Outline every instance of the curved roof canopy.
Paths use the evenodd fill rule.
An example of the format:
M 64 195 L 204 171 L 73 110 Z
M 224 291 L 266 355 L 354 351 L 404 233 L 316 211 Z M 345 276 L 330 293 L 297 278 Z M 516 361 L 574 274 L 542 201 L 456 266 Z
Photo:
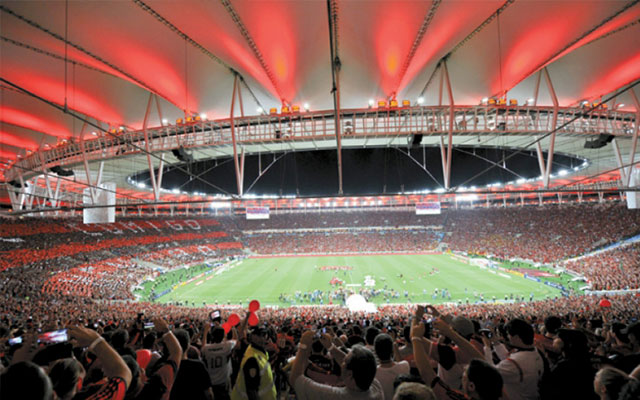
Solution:
M 315 111 L 334 109 L 334 90 L 339 89 L 341 109 L 367 109 L 370 100 L 405 100 L 426 105 L 448 104 L 447 85 L 442 89 L 440 77 L 445 64 L 455 105 L 479 105 L 485 97 L 513 99 L 520 105 L 533 98 L 536 105 L 568 107 L 607 100 L 608 109 L 636 112 L 640 87 L 635 88 L 636 97 L 627 88 L 640 78 L 640 1 L 606 0 L 587 1 L 473 0 L 443 1 L 311 0 L 251 0 L 0 1 L 0 8 L 0 160 L 3 164 L 37 150 L 53 147 L 62 140 L 91 135 L 92 128 L 59 108 L 71 111 L 105 129 L 122 127 L 128 130 L 140 130 L 147 116 L 147 126 L 160 126 L 188 115 L 201 115 L 209 120 L 229 118 L 235 78 L 241 90 L 244 116 L 258 115 L 274 108 L 297 106 Z M 616 164 L 611 149 L 600 149 L 607 154 L 574 154 L 602 162 L 599 173 Z M 111 173 L 120 176 L 144 169 L 144 162 L 120 162 Z M 157 101 L 159 112 L 145 113 L 151 93 Z M 513 148 L 523 144 L 506 138 L 491 144 Z M 339 87 L 335 86 L 331 69 L 339 58 Z M 622 142 L 623 153 L 631 146 Z M 547 73 L 553 91 L 547 86 Z

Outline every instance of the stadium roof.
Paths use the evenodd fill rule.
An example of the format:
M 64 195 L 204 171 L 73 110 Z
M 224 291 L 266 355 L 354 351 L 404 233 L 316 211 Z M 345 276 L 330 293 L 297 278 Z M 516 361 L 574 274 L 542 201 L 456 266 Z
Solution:
M 623 165 L 630 162 L 640 88 L 630 89 L 640 78 L 640 6 L 638 1 L 502 1 L 362 1 L 356 0 L 300 1 L 196 0 L 170 1 L 4 1 L 0 2 L 0 156 L 5 181 L 32 177 L 53 163 L 48 161 L 39 168 L 21 165 L 18 157 L 37 159 L 55 147 L 124 132 L 141 132 L 143 127 L 173 127 L 175 120 L 198 116 L 207 121 L 229 120 L 232 101 L 235 97 L 234 115 L 239 116 L 240 102 L 248 126 L 275 123 L 266 119 L 271 109 L 300 107 L 301 115 L 335 136 L 278 138 L 283 140 L 247 140 L 235 151 L 251 154 L 336 148 L 334 121 L 334 93 L 339 95 L 339 108 L 352 117 L 354 132 L 361 120 L 380 119 L 377 102 L 409 101 L 408 114 L 425 123 L 448 116 L 449 93 L 454 100 L 456 122 L 484 119 L 484 126 L 467 132 L 462 127 L 427 127 L 409 132 L 409 141 L 415 134 L 426 135 L 418 145 L 439 146 L 443 137 L 446 151 L 449 131 L 454 131 L 452 145 L 536 149 L 535 138 L 541 138 L 542 150 L 547 152 L 554 129 L 517 130 L 518 119 L 528 110 L 529 121 L 544 119 L 563 109 L 562 121 L 583 120 L 583 127 L 559 132 L 554 150 L 589 160 L 588 168 L 557 181 L 562 185 L 589 177 L 590 181 L 617 178 L 618 160 L 610 144 L 597 150 L 584 149 L 585 138 L 614 135 Z M 127 182 L 127 176 L 148 168 L 147 150 L 140 140 L 135 151 L 111 154 L 101 168 L 93 157 L 86 169 L 103 180 L 117 182 L 119 195 L 153 197 Z M 407 132 L 388 130 L 343 139 L 345 147 L 407 146 Z M 497 111 L 490 122 L 481 107 L 484 98 L 514 100 L 514 111 L 504 113 L 516 122 L 499 131 Z M 235 146 L 222 140 L 219 145 L 201 146 L 183 142 L 173 146 L 190 148 L 195 159 L 232 156 Z M 74 169 L 77 183 L 83 181 L 83 162 L 57 157 L 58 163 Z M 168 163 L 178 162 L 169 147 L 150 149 L 156 168 L 163 153 Z M 600 122 L 591 120 L 596 113 L 606 114 Z M 579 114 L 584 101 L 590 117 Z M 203 131 L 218 129 L 209 124 Z M 349 129 L 342 123 L 342 135 Z

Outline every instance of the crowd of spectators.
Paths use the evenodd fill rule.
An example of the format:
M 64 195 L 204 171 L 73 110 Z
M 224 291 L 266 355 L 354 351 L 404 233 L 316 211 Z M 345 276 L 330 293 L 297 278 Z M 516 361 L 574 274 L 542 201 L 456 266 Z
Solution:
M 387 230 L 383 231 L 322 232 L 270 233 L 253 234 L 245 237 L 248 248 L 259 254 L 317 254 L 350 253 L 419 252 L 434 250 L 438 244 L 438 239 L 434 231 L 416 230 Z
M 213 259 L 221 259 L 232 255 L 236 255 L 237 251 L 232 250 L 242 248 L 242 243 L 238 242 L 224 242 L 216 244 L 205 244 L 176 247 L 171 247 L 168 245 L 159 245 L 159 247 L 146 253 L 140 254 L 135 257 L 138 259 L 143 260 L 170 270 L 181 266 L 190 265 Z
M 353 312 L 341 307 L 293 307 L 284 309 L 260 308 L 255 327 L 247 328 L 251 313 L 234 306 L 220 310 L 220 320 L 211 318 L 212 308 L 128 302 L 102 302 L 57 294 L 42 294 L 31 299 L 13 298 L 0 305 L 0 342 L 2 353 L 0 397 L 5 398 L 53 398 L 88 398 L 92 399 L 247 398 L 272 399 L 292 396 L 296 398 L 443 399 L 497 399 L 501 398 L 550 399 L 579 398 L 636 399 L 639 393 L 640 337 L 640 297 L 631 294 L 609 296 L 611 307 L 602 307 L 597 296 L 585 296 L 517 304 L 426 307 L 426 316 L 413 305 L 389 305 L 372 314 Z M 38 333 L 66 328 L 71 341 L 50 345 L 35 342 Z M 226 335 L 221 323 L 231 321 L 233 312 L 243 321 Z M 20 336 L 23 345 L 11 346 L 8 340 Z
M 592 289 L 598 290 L 636 289 L 640 288 L 640 241 L 630 245 L 621 247 L 587 256 L 577 260 L 569 261 L 563 265 L 568 269 L 585 276 Z
M 42 292 L 63 294 L 69 296 L 78 296 L 109 300 L 117 300 L 134 299 L 131 288 L 148 278 L 158 275 L 150 268 L 144 267 L 125 256 L 82 265 L 55 274 L 45 281 L 42 287 Z
M 382 306 L 375 313 L 353 312 L 338 306 L 308 306 L 243 310 L 237 306 L 221 307 L 219 320 L 212 307 L 131 302 L 130 288 L 156 272 L 145 263 L 172 264 L 203 256 L 239 253 L 247 248 L 261 254 L 350 252 L 425 251 L 445 242 L 453 250 L 552 263 L 619 241 L 640 232 L 640 214 L 621 206 L 603 205 L 444 211 L 443 215 L 418 217 L 409 212 L 345 213 L 275 215 L 270 221 L 247 221 L 228 218 L 166 221 L 130 218 L 113 226 L 88 226 L 57 219 L 38 224 L 18 220 L 0 224 L 0 393 L 1 399 L 274 399 L 278 398 L 457 399 L 640 399 L 640 296 L 633 293 L 610 295 L 605 305 L 600 297 L 585 295 L 535 301 L 494 304 L 464 304 L 422 308 L 407 304 Z M 595 289 L 637 288 L 640 245 L 630 245 L 573 261 L 567 267 L 587 276 Z M 61 344 L 46 343 L 50 336 L 61 337 Z M 63 329 L 65 334 L 42 334 Z M 241 323 L 230 323 L 238 313 Z
M 449 236 L 444 239 L 452 249 L 460 251 L 488 254 L 504 259 L 517 258 L 526 259 L 544 263 L 553 263 L 573 256 L 577 256 L 599 247 L 615 242 L 640 232 L 640 214 L 635 210 L 630 210 L 621 204 L 608 204 L 596 206 L 577 205 L 511 208 L 502 209 L 460 210 L 450 213 L 445 228 Z
M 486 208 L 452 210 L 448 209 L 439 215 L 415 215 L 415 211 L 394 211 L 313 213 L 273 214 L 269 220 L 247 220 L 222 216 L 219 221 L 230 229 L 238 229 L 247 236 L 248 247 L 259 253 L 268 252 L 282 253 L 280 246 L 293 247 L 289 253 L 305 253 L 316 244 L 324 248 L 320 252 L 334 248 L 334 232 L 323 236 L 321 232 L 309 234 L 309 231 L 334 229 L 338 233 L 351 228 L 353 236 L 362 234 L 362 228 L 381 228 L 422 227 L 429 227 L 434 231 L 427 235 L 427 247 L 423 241 L 413 248 L 409 243 L 400 243 L 403 251 L 421 251 L 428 247 L 432 237 L 442 236 L 441 240 L 453 250 L 472 253 L 490 255 L 503 259 L 519 258 L 544 263 L 555 263 L 571 257 L 577 256 L 640 232 L 640 213 L 619 204 L 603 204 L 599 205 L 571 205 L 535 207 Z M 360 241 L 349 249 L 348 241 L 339 243 L 340 251 L 353 252 L 360 248 Z M 276 246 L 270 246 L 280 239 L 279 234 L 297 236 L 299 240 L 282 241 Z M 376 245 L 385 245 L 376 240 Z

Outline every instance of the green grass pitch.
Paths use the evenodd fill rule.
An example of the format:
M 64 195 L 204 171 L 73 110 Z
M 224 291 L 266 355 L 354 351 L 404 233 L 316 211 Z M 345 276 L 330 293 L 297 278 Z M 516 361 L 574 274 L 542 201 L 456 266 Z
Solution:
M 312 304 L 308 301 L 295 300 L 294 293 L 318 290 L 325 292 L 335 290 L 329 283 L 333 277 L 343 280 L 345 284 L 364 285 L 352 288 L 357 290 L 364 286 L 365 276 L 371 276 L 375 281 L 374 288 L 379 290 L 385 287 L 399 292 L 399 297 L 387 300 L 381 295 L 369 300 L 377 304 L 417 302 L 424 303 L 438 303 L 458 301 L 474 303 L 476 299 L 473 295 L 483 293 L 485 301 L 492 301 L 493 295 L 498 300 L 505 300 L 505 295 L 524 296 L 528 300 L 532 292 L 535 300 L 562 295 L 559 290 L 515 275 L 496 273 L 455 260 L 448 255 L 378 255 L 372 256 L 281 257 L 245 259 L 233 268 L 209 279 L 201 278 L 177 288 L 172 292 L 159 298 L 157 302 L 187 301 L 197 306 L 208 304 L 242 304 L 246 306 L 249 300 L 257 299 L 264 305 L 287 306 L 291 305 Z M 321 271 L 318 266 L 344 266 L 353 267 L 348 271 Z M 442 298 L 441 291 L 444 287 L 450 292 L 451 298 Z M 284 302 L 279 300 L 281 294 L 289 295 L 294 300 Z M 439 296 L 434 300 L 432 296 L 437 287 Z M 439 269 L 436 273 L 430 274 L 433 268 Z M 329 304 L 326 296 L 322 304 Z

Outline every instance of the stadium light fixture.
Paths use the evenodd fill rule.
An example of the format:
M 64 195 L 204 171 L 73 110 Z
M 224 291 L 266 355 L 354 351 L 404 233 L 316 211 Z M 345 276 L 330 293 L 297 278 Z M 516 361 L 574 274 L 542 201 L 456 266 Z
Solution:
M 206 120 L 207 119 L 207 115 L 206 113 L 202 113 L 201 112 L 200 117 L 202 120 Z
M 264 109 L 262 107 L 258 107 L 256 110 L 256 111 L 258 114 L 262 114 L 264 113 Z
M 373 107 L 375 103 L 376 102 L 372 99 L 369 99 L 368 102 L 369 107 Z
M 517 180 L 516 183 L 518 184 L 522 184 L 526 182 L 527 181 L 523 178 L 521 178 Z
M 94 136 L 98 136 L 97 132 L 94 131 L 90 133 L 93 135 Z
M 487 105 L 489 100 L 489 98 L 487 97 L 485 97 L 481 99 L 481 104 L 483 105 Z
M 621 103 L 617 105 L 616 108 L 617 109 L 623 108 L 625 105 L 624 103 Z
M 560 176 L 566 176 L 568 173 L 568 171 L 564 169 L 563 169 L 559 171 L 558 174 Z
M 421 96 L 417 98 L 417 102 L 420 106 L 421 105 L 424 103 L 424 97 Z
M 180 194 L 180 190 L 178 188 L 174 188 L 172 191 L 172 193 L 176 194 Z
M 310 109 L 309 103 L 305 103 L 304 102 L 303 107 L 305 111 L 309 111 Z
M 161 121 L 161 122 L 163 126 L 168 124 L 169 123 L 168 119 L 164 118 Z
M 527 105 L 529 106 L 533 106 L 535 101 L 535 99 L 533 98 L 529 98 L 527 101 Z
M 436 193 L 444 193 L 446 190 L 443 188 L 439 188 L 434 191 Z

